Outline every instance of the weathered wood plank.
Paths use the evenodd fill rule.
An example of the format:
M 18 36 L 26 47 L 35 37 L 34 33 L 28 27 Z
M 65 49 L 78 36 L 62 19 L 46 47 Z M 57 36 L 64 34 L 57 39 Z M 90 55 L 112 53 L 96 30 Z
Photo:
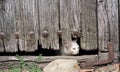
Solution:
M 39 20 L 40 26 L 39 24 L 40 29 L 38 30 L 40 30 L 40 34 L 39 35 L 41 41 L 40 42 L 42 46 L 42 48 L 45 48 L 50 49 L 48 48 L 55 49 L 59 49 L 59 39 L 57 33 L 57 32 L 59 29 L 59 24 L 58 20 L 59 22 L 58 16 L 59 18 L 58 11 L 58 0 L 39 0 Z M 43 35 L 43 31 L 44 32 L 47 31 L 48 33 L 48 35 L 44 37 Z
M 0 1 L 0 32 L 3 32 L 3 17 L 4 5 L 4 1 Z M 0 35 L 0 52 L 3 52 L 4 50 L 4 46 L 2 37 Z
M 99 51 L 108 51 L 107 46 L 107 41 L 108 43 L 110 38 L 109 37 L 109 25 L 108 16 L 106 8 L 106 2 L 108 1 L 104 0 L 102 3 L 101 0 L 96 1 L 98 2 L 97 13 L 98 11 L 98 39 L 99 47 Z
M 81 48 L 84 50 L 93 50 L 97 49 L 97 31 L 96 16 L 96 0 L 81 0 L 81 8 L 82 12 L 81 16 L 82 20 L 81 18 L 82 26 L 82 31 L 81 44 Z
M 20 44 L 21 45 L 19 41 L 20 37 L 20 27 L 21 23 L 20 18 L 20 4 L 19 0 L 14 0 L 15 10 L 15 34 L 17 45 L 17 47 L 20 48 Z M 19 50 L 20 49 L 18 49 L 18 50 Z
M 40 58 L 42 59 L 37 62 L 43 63 L 47 62 L 45 63 L 52 61 L 56 59 L 77 59 L 79 61 L 92 61 L 97 59 L 97 55 L 86 55 L 82 56 L 47 56 L 49 57 L 45 56 L 43 56 Z M 0 62 L 14 61 L 20 60 L 15 56 L 0 56 Z M 24 60 L 28 62 L 36 62 L 39 57 L 37 56 L 21 56 L 23 59 Z M 106 52 L 106 54 L 107 54 L 107 53 Z
M 114 51 L 115 61 L 116 62 L 118 62 L 119 58 L 119 29 L 118 25 L 119 27 L 118 18 L 118 0 L 107 0 L 107 9 L 106 7 L 108 14 L 108 18 L 110 19 L 108 19 L 110 26 L 110 40 L 113 44 Z M 119 13 L 120 13 L 120 12 L 119 11 Z
M 15 43 L 17 43 L 14 35 L 15 29 L 14 31 L 15 27 L 15 9 L 14 0 L 3 0 L 5 1 L 4 5 L 5 9 L 4 12 L 3 16 L 4 14 L 3 21 L 3 30 L 5 34 L 4 43 L 5 47 L 5 51 L 8 52 L 14 52 L 18 51 L 17 44 Z
M 98 0 L 98 29 L 99 33 L 98 31 L 99 35 L 98 34 L 99 38 L 99 49 L 103 51 L 106 51 L 107 46 L 107 42 L 110 41 L 113 43 L 114 52 L 115 62 L 117 62 L 119 57 L 119 30 L 118 25 L 119 27 L 118 22 L 118 0 L 102 0 L 104 1 Z
M 75 59 L 79 61 L 80 62 L 88 61 L 92 61 L 97 59 L 97 55 L 87 55 L 85 56 L 55 56 L 45 57 L 43 56 L 39 61 L 38 58 L 40 57 L 36 56 L 22 56 L 23 60 L 25 60 L 25 61 L 28 65 L 34 62 L 40 66 L 40 68 L 44 68 L 47 64 L 54 60 L 59 59 Z M 3 70 L 4 66 L 6 68 L 11 68 L 9 67 L 8 66 L 7 64 L 11 64 L 11 63 L 15 65 L 17 67 L 20 62 L 18 61 L 19 59 L 17 57 L 13 56 L 0 56 L 0 63 L 1 61 L 0 66 L 0 70 L 2 68 Z
M 79 0 L 60 0 L 60 24 L 62 32 L 62 43 L 63 45 L 71 41 L 71 40 L 73 36 L 74 35 L 70 35 L 73 34 L 73 30 L 79 31 L 78 32 L 79 35 L 80 31 L 81 27 L 80 29 L 81 25 L 80 21 L 81 9 L 81 1 Z
M 21 51 L 25 51 L 29 52 L 34 51 L 37 49 L 37 27 L 36 29 L 37 25 L 37 21 L 35 20 L 37 16 L 36 16 L 35 12 L 36 14 L 35 9 L 36 11 L 35 6 L 36 8 L 35 3 L 36 0 L 20 0 L 20 15 L 21 19 L 20 17 L 21 21 L 20 30 L 21 33 L 19 41 L 20 41 L 20 49 Z

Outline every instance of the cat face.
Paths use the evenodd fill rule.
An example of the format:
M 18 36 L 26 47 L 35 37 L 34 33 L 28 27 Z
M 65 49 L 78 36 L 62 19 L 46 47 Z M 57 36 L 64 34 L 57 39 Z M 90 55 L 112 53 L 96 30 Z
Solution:
M 72 55 L 76 55 L 79 54 L 79 46 L 76 42 L 72 42 L 70 48 L 69 48 Z

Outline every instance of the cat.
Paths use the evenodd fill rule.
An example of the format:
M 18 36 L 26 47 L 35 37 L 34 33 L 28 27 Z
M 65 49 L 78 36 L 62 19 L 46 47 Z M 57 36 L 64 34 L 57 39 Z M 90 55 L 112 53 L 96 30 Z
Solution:
M 72 56 L 79 54 L 79 50 L 80 50 L 79 46 L 76 41 L 75 39 L 74 41 L 72 41 L 68 43 L 67 43 L 63 46 L 61 47 L 60 51 L 61 55 L 70 56 L 74 55 Z

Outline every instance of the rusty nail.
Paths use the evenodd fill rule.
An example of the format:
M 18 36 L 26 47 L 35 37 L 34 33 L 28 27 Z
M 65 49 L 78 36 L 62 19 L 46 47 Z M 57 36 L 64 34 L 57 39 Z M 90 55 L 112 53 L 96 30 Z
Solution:
M 45 37 L 49 36 L 48 35 L 48 30 L 47 32 L 46 30 L 42 32 L 42 36 Z
M 18 38 L 19 38 L 20 33 L 19 32 L 15 32 L 15 37 Z
M 57 32 L 58 35 L 61 35 L 62 33 L 61 29 L 60 31 L 59 29 Z
M 4 32 L 0 32 L 0 37 L 1 39 L 5 37 L 5 33 Z
M 72 29 L 72 34 L 74 38 L 75 36 L 75 38 L 79 36 L 79 32 L 78 29 Z
M 108 59 L 98 60 L 89 62 L 85 62 L 81 63 L 80 64 L 81 67 L 92 66 L 98 65 L 105 64 L 113 62 L 114 58 L 113 47 L 111 42 L 109 42 L 108 41 L 107 46 L 109 50 L 109 58 Z

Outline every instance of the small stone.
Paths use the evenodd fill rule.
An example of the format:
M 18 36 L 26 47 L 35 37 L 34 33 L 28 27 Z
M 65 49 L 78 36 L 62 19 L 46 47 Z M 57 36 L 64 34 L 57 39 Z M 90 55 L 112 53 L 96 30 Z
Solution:
M 43 72 L 79 72 L 80 70 L 80 66 L 79 68 L 77 60 L 73 59 L 57 59 L 57 60 L 50 62 L 45 68 L 44 66 Z

